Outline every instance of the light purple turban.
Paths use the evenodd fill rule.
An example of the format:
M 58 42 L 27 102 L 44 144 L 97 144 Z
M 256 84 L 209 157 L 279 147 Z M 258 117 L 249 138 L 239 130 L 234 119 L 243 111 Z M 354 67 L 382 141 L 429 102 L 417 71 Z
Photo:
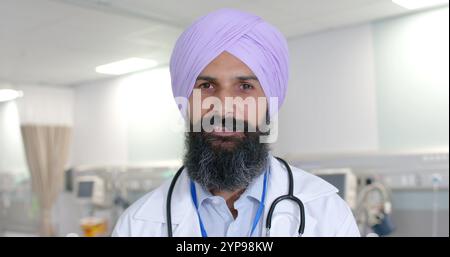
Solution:
M 232 9 L 220 9 L 198 19 L 180 35 L 176 43 L 170 61 L 170 70 L 173 96 L 189 98 L 192 92 L 196 79 L 203 69 L 220 54 L 225 51 L 238 58 L 248 66 L 257 77 L 268 100 L 271 117 L 279 108 L 284 100 L 288 82 L 288 48 L 286 40 L 279 30 L 259 17 L 251 14 Z M 269 97 L 278 97 L 278 106 L 271 106 Z

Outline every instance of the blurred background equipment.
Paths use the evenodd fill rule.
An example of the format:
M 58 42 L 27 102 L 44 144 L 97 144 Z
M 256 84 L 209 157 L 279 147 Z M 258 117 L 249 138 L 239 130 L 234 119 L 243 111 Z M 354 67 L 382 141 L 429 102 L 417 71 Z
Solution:
M 349 154 L 289 156 L 288 159 L 295 165 L 320 176 L 338 188 L 341 196 L 352 208 L 363 236 L 409 236 L 413 235 L 432 236 L 442 236 L 448 234 L 448 209 L 449 179 L 448 152 L 444 151 L 437 152 L 371 153 Z M 352 174 L 350 185 L 344 182 L 347 174 Z M 343 192 L 350 191 L 355 197 L 347 198 Z M 356 188 L 354 182 L 356 177 Z
M 93 204 L 101 206 L 105 205 L 105 188 L 104 181 L 100 177 L 94 176 L 79 176 L 76 181 L 76 196 L 80 199 L 86 199 Z
M 376 181 L 372 181 L 372 179 L 368 179 L 362 187 L 358 194 L 358 204 L 355 211 L 356 218 L 362 235 L 367 236 L 374 232 L 378 236 L 386 236 L 392 234 L 395 228 L 391 218 L 392 206 L 390 194 L 385 186 L 380 182 Z M 371 232 L 367 230 L 371 228 Z
M 58 219 L 60 223 L 69 224 L 80 224 L 81 227 L 74 226 L 60 227 L 62 235 L 73 234 L 78 234 L 88 236 L 104 236 L 111 232 L 117 220 L 123 211 L 132 203 L 161 184 L 172 176 L 181 163 L 177 161 L 172 162 L 166 161 L 164 162 L 156 162 L 131 165 L 128 166 L 124 165 L 110 166 L 100 165 L 84 165 L 71 168 L 72 176 L 66 176 L 66 180 L 72 180 L 74 190 L 62 192 L 65 200 L 61 199 L 58 203 L 58 207 L 61 211 L 58 215 Z
M 356 205 L 357 187 L 358 186 L 357 182 L 357 178 L 354 174 L 350 169 L 340 168 L 342 169 L 328 169 L 310 170 L 311 173 L 316 175 L 333 185 L 339 190 L 338 195 L 347 202 L 350 208 L 355 209 Z

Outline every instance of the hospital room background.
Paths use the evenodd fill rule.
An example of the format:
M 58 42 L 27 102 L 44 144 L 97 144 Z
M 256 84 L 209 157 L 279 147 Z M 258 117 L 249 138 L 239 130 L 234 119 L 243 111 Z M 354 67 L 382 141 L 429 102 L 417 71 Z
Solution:
M 281 110 L 278 125 L 278 139 L 271 151 L 294 165 L 323 178 L 339 188 L 339 194 L 351 207 L 362 236 L 449 236 L 449 14 L 448 1 L 436 0 L 286 0 L 222 1 L 200 0 L 175 1 L 125 0 L 0 0 L 0 236 L 108 236 L 121 213 L 138 198 L 171 177 L 181 164 L 184 142 L 184 133 L 172 128 L 182 120 L 172 96 L 168 66 L 171 51 L 178 36 L 195 18 L 222 7 L 231 7 L 257 14 L 278 27 L 287 38 L 290 52 L 290 77 L 287 98 Z

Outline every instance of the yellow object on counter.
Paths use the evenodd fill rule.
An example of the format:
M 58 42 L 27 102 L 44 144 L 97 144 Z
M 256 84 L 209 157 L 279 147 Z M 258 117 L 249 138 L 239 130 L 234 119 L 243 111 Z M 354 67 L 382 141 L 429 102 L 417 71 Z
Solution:
M 106 236 L 107 230 L 107 221 L 105 218 L 93 217 L 86 217 L 81 220 L 80 224 L 84 234 L 84 236 L 89 237 Z

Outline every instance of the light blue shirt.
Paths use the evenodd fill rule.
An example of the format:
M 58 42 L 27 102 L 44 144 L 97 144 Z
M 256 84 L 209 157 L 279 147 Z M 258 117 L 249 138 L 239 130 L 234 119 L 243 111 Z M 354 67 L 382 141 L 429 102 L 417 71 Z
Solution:
M 254 180 L 234 203 L 234 207 L 237 211 L 237 216 L 235 220 L 225 201 L 221 196 L 215 196 L 195 182 L 198 204 L 198 211 L 208 236 L 213 237 L 246 237 L 250 236 L 251 231 L 255 216 L 259 207 L 263 190 L 264 176 L 265 171 Z M 261 216 L 253 234 L 253 236 L 261 236 L 263 215 Z

